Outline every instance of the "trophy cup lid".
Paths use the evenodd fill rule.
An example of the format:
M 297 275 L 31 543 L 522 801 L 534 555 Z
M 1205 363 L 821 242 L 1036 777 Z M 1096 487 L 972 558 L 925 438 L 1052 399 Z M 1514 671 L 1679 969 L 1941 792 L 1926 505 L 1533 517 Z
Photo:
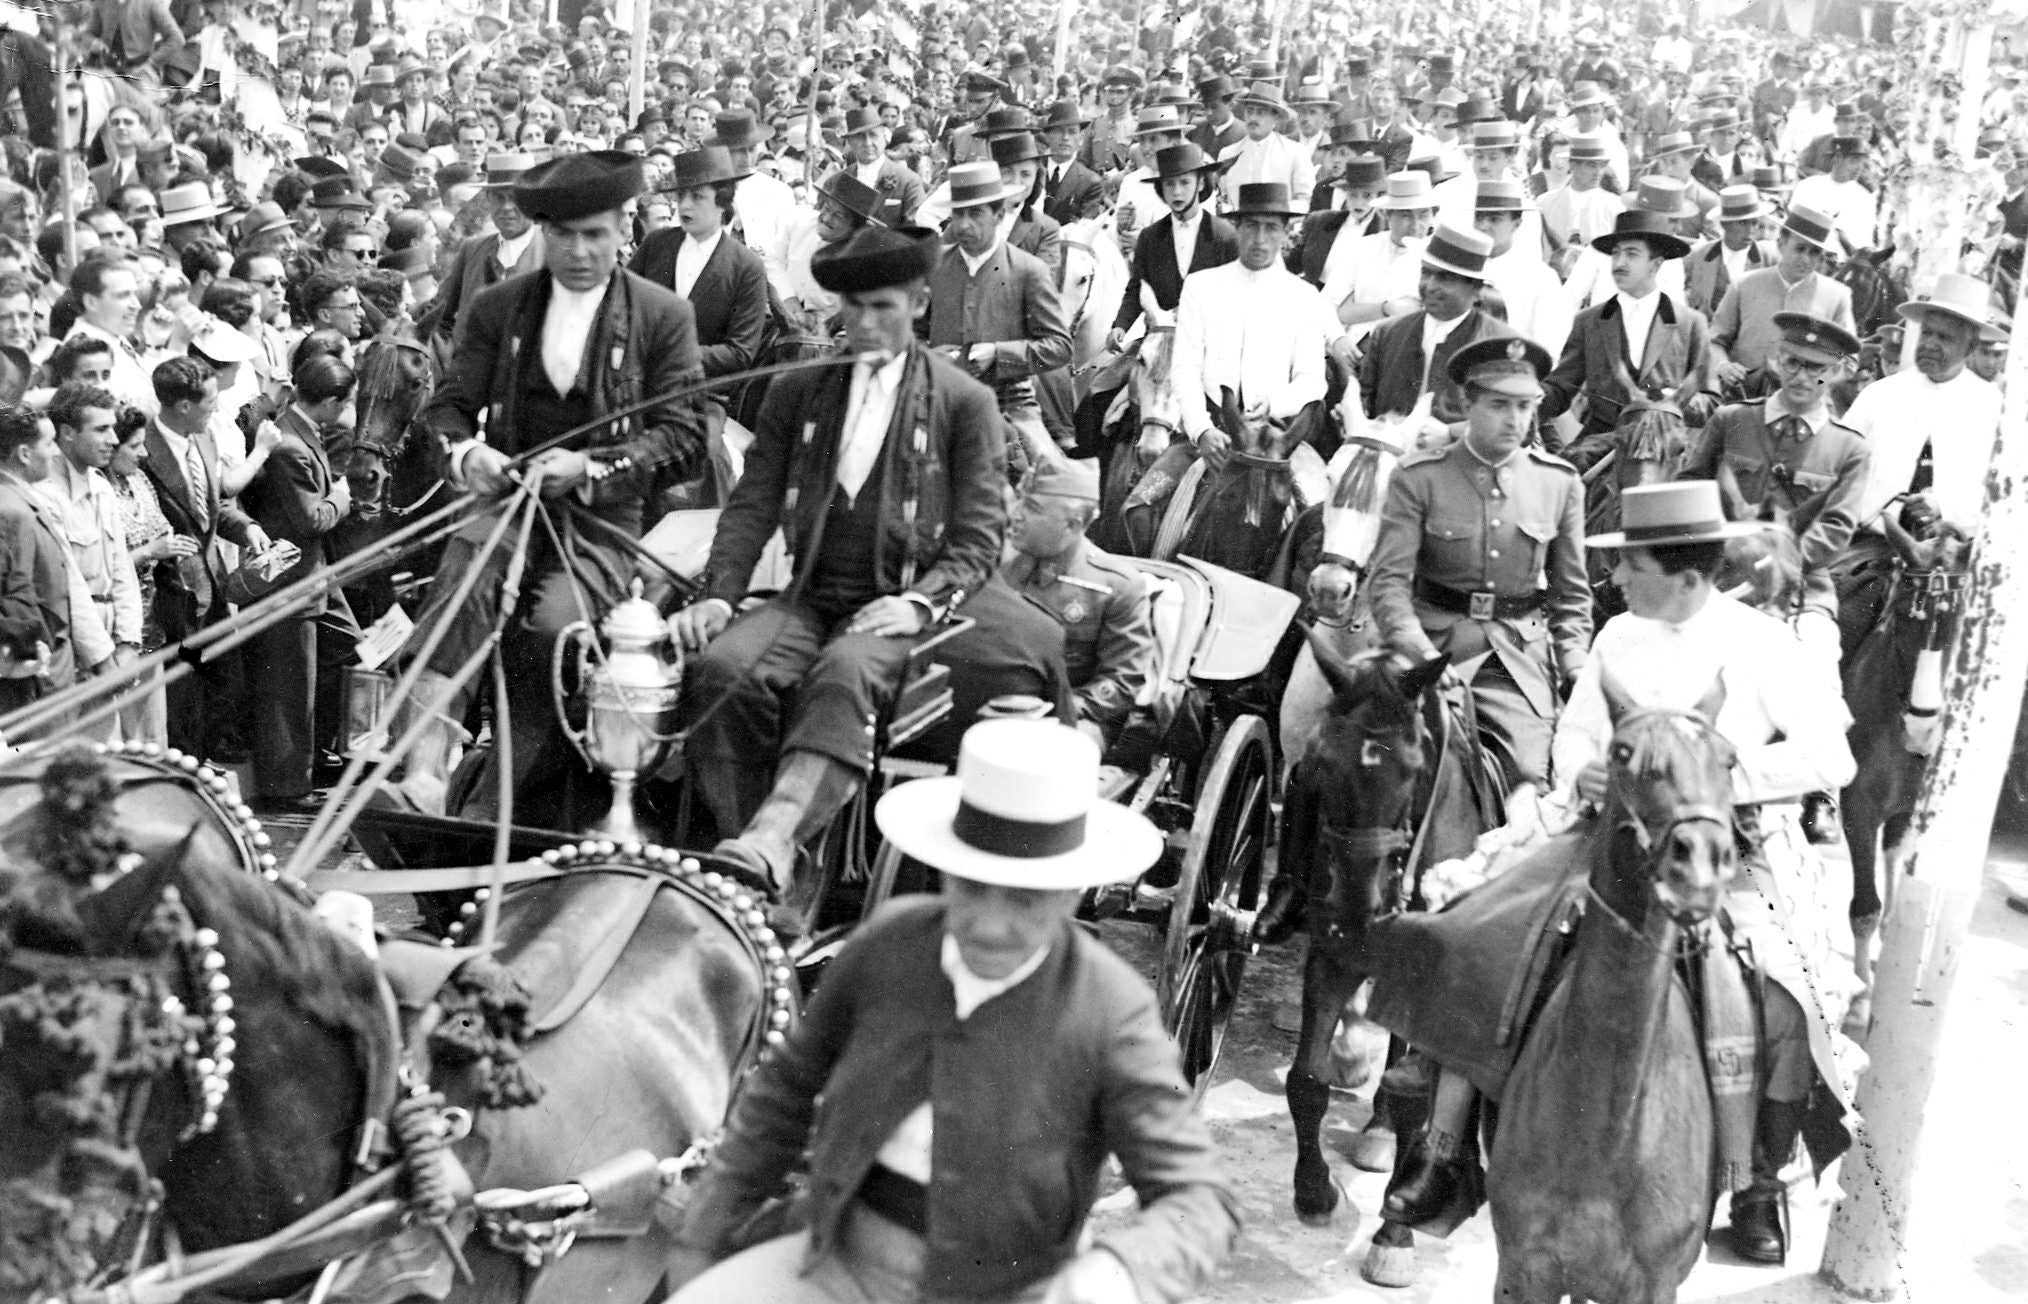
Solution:
M 614 606 L 602 624 L 602 631 L 614 646 L 648 647 L 668 638 L 668 629 L 658 609 L 643 597 L 642 581 L 637 577 L 631 583 L 631 595 Z

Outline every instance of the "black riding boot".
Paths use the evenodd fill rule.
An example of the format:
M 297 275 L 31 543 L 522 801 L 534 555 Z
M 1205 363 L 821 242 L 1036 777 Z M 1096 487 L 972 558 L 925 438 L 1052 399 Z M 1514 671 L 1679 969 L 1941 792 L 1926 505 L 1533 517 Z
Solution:
M 1753 1157 L 1754 1180 L 1749 1188 L 1732 1195 L 1729 1239 L 1734 1252 L 1749 1262 L 1778 1266 L 1784 1264 L 1788 1242 L 1787 1189 L 1779 1174 L 1793 1153 L 1800 1134 L 1804 1105 L 1800 1102 L 1762 1101 L 1758 1112 Z
M 1459 1134 L 1432 1127 L 1412 1146 L 1384 1201 L 1382 1216 L 1387 1221 L 1412 1227 L 1428 1221 L 1443 1213 L 1459 1195 L 1465 1180 L 1465 1168 L 1461 1159 L 1462 1139 Z

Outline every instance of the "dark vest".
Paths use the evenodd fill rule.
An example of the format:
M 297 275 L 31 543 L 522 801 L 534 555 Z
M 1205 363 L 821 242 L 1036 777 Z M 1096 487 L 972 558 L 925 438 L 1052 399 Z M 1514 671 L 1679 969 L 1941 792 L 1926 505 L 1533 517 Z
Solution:
M 558 396 L 541 360 L 539 334 L 518 360 L 516 382 L 521 390 L 513 409 L 517 419 L 513 430 L 487 430 L 487 443 L 511 456 L 518 455 L 543 441 L 588 422 L 598 415 L 582 370 L 569 396 Z
M 802 596 L 812 607 L 829 616 L 842 616 L 853 612 L 884 593 L 873 565 L 881 531 L 885 528 L 881 518 L 883 484 L 889 457 L 888 440 L 883 439 L 881 448 L 855 501 L 848 501 L 845 491 L 833 480 L 821 539 L 802 588 Z

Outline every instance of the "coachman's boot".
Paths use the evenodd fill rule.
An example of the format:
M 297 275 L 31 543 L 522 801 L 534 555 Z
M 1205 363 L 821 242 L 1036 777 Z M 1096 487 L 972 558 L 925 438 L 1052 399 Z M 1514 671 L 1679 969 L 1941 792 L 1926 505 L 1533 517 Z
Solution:
M 1432 1125 L 1406 1155 L 1405 1172 L 1385 1197 L 1382 1214 L 1385 1221 L 1412 1227 L 1431 1220 L 1448 1208 L 1461 1192 L 1464 1180 L 1460 1161 L 1461 1135 Z
M 766 882 L 771 896 L 778 901 L 786 899 L 792 887 L 798 848 L 829 826 L 836 814 L 858 790 L 863 780 L 858 770 L 821 753 L 796 749 L 783 757 L 768 798 L 738 836 L 719 843 L 713 854 L 745 864 Z
M 455 716 L 463 711 L 447 676 L 426 670 L 419 675 L 397 726 L 403 732 L 413 721 L 415 711 L 430 717 L 405 760 L 403 777 L 396 787 L 417 811 L 433 815 L 445 815 L 448 780 L 468 735 Z
M 1748 1188 L 1732 1195 L 1728 1238 L 1734 1252 L 1749 1262 L 1778 1266 L 1785 1262 L 1789 1227 L 1786 1185 L 1779 1174 L 1793 1153 L 1800 1134 L 1804 1105 L 1800 1102 L 1762 1101 L 1758 1112 L 1753 1157 L 1754 1180 Z

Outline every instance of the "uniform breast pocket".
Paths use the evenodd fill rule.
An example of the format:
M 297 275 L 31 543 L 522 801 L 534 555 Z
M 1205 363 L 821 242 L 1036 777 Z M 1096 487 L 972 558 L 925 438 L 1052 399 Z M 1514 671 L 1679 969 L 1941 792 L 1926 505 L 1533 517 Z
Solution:
M 1541 572 L 1546 563 L 1547 548 L 1557 535 L 1558 525 L 1555 521 L 1541 522 L 1517 522 L 1517 529 L 1528 542 L 1530 553 L 1530 577 Z
M 1479 518 L 1465 516 L 1431 517 L 1425 527 L 1424 548 L 1441 572 L 1460 577 L 1476 577 L 1482 565 L 1483 541 L 1483 524 Z
M 1827 493 L 1835 482 L 1835 476 L 1821 471 L 1797 470 L 1792 473 L 1796 491 L 1795 496 L 1798 503 L 1818 498 Z

